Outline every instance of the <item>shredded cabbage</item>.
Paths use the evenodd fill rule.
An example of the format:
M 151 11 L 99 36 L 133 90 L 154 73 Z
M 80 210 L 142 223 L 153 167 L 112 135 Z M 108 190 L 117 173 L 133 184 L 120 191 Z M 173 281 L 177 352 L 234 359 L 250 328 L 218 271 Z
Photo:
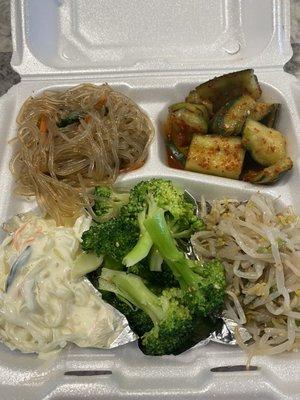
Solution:
M 67 342 L 72 342 L 82 347 L 89 347 L 110 348 L 118 344 L 117 340 L 128 326 L 126 319 L 109 305 L 102 300 L 100 295 L 93 287 L 87 279 L 80 277 L 73 280 L 72 271 L 76 258 L 82 254 L 80 243 L 82 232 L 90 227 L 91 219 L 82 215 L 76 221 L 74 227 L 67 227 L 57 226 L 54 220 L 43 218 L 34 213 L 17 215 L 6 227 L 9 231 L 9 235 L 0 246 L 0 339 L 11 349 L 18 349 L 24 353 L 37 352 L 44 359 L 45 355 L 54 354 L 59 350 L 66 346 Z M 20 267 L 6 293 L 5 285 L 12 264 L 29 244 L 31 251 L 29 259 Z

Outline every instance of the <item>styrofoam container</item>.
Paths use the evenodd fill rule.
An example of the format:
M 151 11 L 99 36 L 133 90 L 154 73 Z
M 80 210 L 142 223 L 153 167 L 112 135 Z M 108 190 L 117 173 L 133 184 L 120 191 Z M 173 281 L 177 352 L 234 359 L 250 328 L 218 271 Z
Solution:
M 83 82 L 108 83 L 132 98 L 147 112 L 154 124 L 156 133 L 147 162 L 141 169 L 122 176 L 119 181 L 127 185 L 152 176 L 164 176 L 180 183 L 198 197 L 203 194 L 209 199 L 227 196 L 244 200 L 257 190 L 278 200 L 281 205 L 292 205 L 300 213 L 300 164 L 299 160 L 300 120 L 300 86 L 294 77 L 283 72 L 283 65 L 291 57 L 289 11 L 289 1 L 280 0 L 85 0 L 11 0 L 13 43 L 12 67 L 22 76 L 21 83 L 13 87 L 0 101 L 0 220 L 4 221 L 16 213 L 31 209 L 35 204 L 22 201 L 13 195 L 13 181 L 8 165 L 14 149 L 8 142 L 16 133 L 16 118 L 19 108 L 28 96 L 38 94 L 47 88 L 64 89 Z M 179 356 L 150 357 L 142 354 L 134 343 L 112 350 L 81 349 L 74 346 L 63 352 L 56 359 L 46 363 L 33 355 L 25 355 L 0 345 L 0 399 L 123 399 L 151 398 L 175 399 L 296 399 L 300 398 L 300 356 L 296 353 L 285 353 L 279 356 L 255 358 L 253 363 L 259 368 L 253 371 L 212 372 L 211 368 L 245 364 L 245 354 L 236 347 L 214 344 L 190 350 Z M 286 134 L 289 154 L 294 162 L 294 169 L 273 186 L 257 186 L 238 181 L 169 168 L 166 163 L 165 151 L 161 134 L 161 127 L 168 105 L 184 98 L 189 91 L 201 82 L 220 74 L 249 67 L 254 68 L 262 87 L 264 100 L 283 104 L 278 129 Z M 69 371 L 77 371 L 77 375 L 64 375 Z

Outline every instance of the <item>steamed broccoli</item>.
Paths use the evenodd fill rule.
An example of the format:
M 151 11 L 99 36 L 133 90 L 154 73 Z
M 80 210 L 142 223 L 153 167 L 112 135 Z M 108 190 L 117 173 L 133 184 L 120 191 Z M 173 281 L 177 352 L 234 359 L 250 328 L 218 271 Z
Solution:
M 165 218 L 165 211 L 150 200 L 151 211 L 144 224 L 153 242 L 157 247 L 164 260 L 171 270 L 178 281 L 182 291 L 182 300 L 187 306 L 193 315 L 204 316 L 218 313 L 224 302 L 226 285 L 224 268 L 221 263 L 217 259 L 201 266 L 199 262 L 187 259 L 184 254 L 177 248 Z
M 187 307 L 180 304 L 176 297 L 176 291 L 181 289 L 172 289 L 169 293 L 166 289 L 161 296 L 157 296 L 146 287 L 141 278 L 135 275 L 119 271 L 115 271 L 103 268 L 99 283 L 100 289 L 110 291 L 116 294 L 131 304 L 145 312 L 151 319 L 153 323 L 153 327 L 141 336 L 141 345 L 145 354 L 156 355 L 171 354 L 175 354 L 179 353 L 190 334 L 193 328 L 193 320 Z
M 169 180 L 158 178 L 154 178 L 147 181 L 142 181 L 136 185 L 131 189 L 128 204 L 120 211 L 123 213 L 134 218 L 147 207 L 149 195 L 153 198 L 158 207 L 162 208 L 170 217 L 170 224 L 176 233 L 180 231 L 188 231 L 191 233 L 200 230 L 204 228 L 203 220 L 196 218 L 194 206 L 185 198 L 184 191 L 177 187 Z
M 204 227 L 203 221 L 195 216 L 194 206 L 184 198 L 184 192 L 173 185 L 171 181 L 162 179 L 152 179 L 147 181 L 143 181 L 134 186 L 129 193 L 122 194 L 113 192 L 109 187 L 97 187 L 95 190 L 95 200 L 94 211 L 103 221 L 99 223 L 94 223 L 88 231 L 84 232 L 82 237 L 83 241 L 82 246 L 84 251 L 90 252 L 94 252 L 98 255 L 108 255 L 117 261 L 123 263 L 128 267 L 134 265 L 146 257 L 150 251 L 153 245 L 152 240 L 144 226 L 144 222 L 148 215 L 148 201 L 149 197 L 153 198 L 158 207 L 160 207 L 165 211 L 167 220 L 172 233 L 176 237 L 185 237 L 189 238 L 193 232 Z
M 113 191 L 111 187 L 107 186 L 96 186 L 94 192 L 94 203 L 93 210 L 95 214 L 103 220 L 107 220 L 117 216 L 119 213 L 122 206 L 128 202 L 129 198 L 129 193 L 121 193 Z
M 184 192 L 178 188 L 170 181 L 156 178 L 147 181 L 143 181 L 138 184 L 131 190 L 128 204 L 120 210 L 120 216 L 125 215 L 130 218 L 138 219 L 140 232 L 139 239 L 136 245 L 123 259 L 123 263 L 128 267 L 133 265 L 145 258 L 150 251 L 153 243 L 144 225 L 145 220 L 149 212 L 149 197 L 159 207 L 165 211 L 169 227 L 174 237 L 179 238 L 185 237 L 189 238 L 193 232 L 200 230 L 204 228 L 204 222 L 196 217 L 194 207 L 190 202 L 185 199 Z
M 93 207 L 93 211 L 101 220 L 101 222 L 94 222 L 91 226 L 89 230 L 84 232 L 82 236 L 82 247 L 85 252 L 93 252 L 100 256 L 101 255 L 111 258 L 113 262 L 117 262 L 121 264 L 123 258 L 135 245 L 139 236 L 139 228 L 137 222 L 133 219 L 124 217 L 120 218 L 118 216 L 122 207 L 128 202 L 129 197 L 129 193 L 117 193 L 107 186 L 97 186 L 94 192 L 95 203 Z
M 107 221 L 96 223 L 83 235 L 83 250 L 95 252 L 104 256 L 104 266 L 97 286 L 102 292 L 104 298 L 126 316 L 132 329 L 140 336 L 140 346 L 145 353 L 153 355 L 177 354 L 187 349 L 211 333 L 217 327 L 214 317 L 218 315 L 223 305 L 226 287 L 224 269 L 220 261 L 214 260 L 203 265 L 196 261 L 186 258 L 185 253 L 178 248 L 178 237 L 189 237 L 195 231 L 203 228 L 203 222 L 195 216 L 194 206 L 185 199 L 184 194 L 169 181 L 161 179 L 152 179 L 136 185 L 130 192 L 129 199 L 121 206 L 117 215 Z M 126 267 L 127 271 L 121 271 Z
M 120 298 L 115 294 L 111 292 L 103 290 L 101 293 L 103 299 L 112 306 L 125 316 L 128 322 L 131 329 L 135 333 L 140 337 L 145 333 L 152 329 L 153 323 L 151 319 L 143 310 L 136 307 L 132 305 Z M 101 272 L 100 268 L 96 270 L 87 274 L 87 278 L 88 278 L 95 288 L 99 290 L 99 280 Z M 117 270 L 121 270 L 122 266 L 120 264 L 116 264 L 113 259 L 108 258 L 105 264 L 109 266 L 109 269 Z
M 146 210 L 144 208 L 137 216 L 138 223 L 139 227 L 139 236 L 138 240 L 136 244 L 125 256 L 122 261 L 127 267 L 133 266 L 146 257 L 150 251 L 153 245 L 153 243 L 147 231 L 144 226 L 144 223 L 146 214 Z
M 194 272 L 200 276 L 201 280 L 200 289 L 203 291 L 207 306 L 208 310 L 212 310 L 206 312 L 219 313 L 224 303 L 226 286 L 225 272 L 224 267 L 220 260 L 216 259 L 213 259 L 201 265 L 199 263 L 195 263 Z
M 106 291 L 102 290 L 102 298 L 125 316 L 128 322 L 131 329 L 135 333 L 140 337 L 153 328 L 153 323 L 150 317 L 143 310 L 132 305 L 118 297 L 117 295 L 111 292 Z M 98 281 L 96 286 L 98 288 Z
M 179 286 L 177 281 L 167 264 L 163 263 L 161 267 L 161 271 L 152 271 L 149 269 L 148 260 L 145 262 L 136 264 L 128 268 L 127 271 L 129 273 L 135 274 L 143 279 L 147 287 L 152 288 L 150 289 L 156 293 L 160 293 L 163 290 L 167 288 L 175 287 Z
M 103 268 L 99 281 L 99 287 L 106 293 L 111 292 L 110 297 L 103 297 L 127 316 L 130 325 L 135 332 L 140 334 L 139 345 L 145 354 L 152 355 L 179 354 L 193 346 L 201 340 L 208 337 L 211 332 L 219 329 L 220 325 L 220 320 L 215 318 L 195 318 L 191 313 L 188 307 L 182 304 L 182 290 L 179 288 L 172 288 L 164 290 L 158 297 L 150 290 L 146 286 L 141 278 L 135 275 L 121 271 L 115 271 Z M 135 306 L 139 311 L 132 311 Z
M 103 255 L 108 256 L 120 263 L 125 255 L 135 246 L 139 236 L 139 230 L 137 226 L 133 221 L 120 218 L 114 218 L 104 222 L 92 224 L 89 230 L 85 231 L 82 236 L 82 249 L 87 252 L 95 252 L 98 256 Z
M 149 267 L 150 271 L 158 272 L 162 271 L 163 258 L 162 258 L 157 247 L 153 245 L 150 252 L 149 257 Z

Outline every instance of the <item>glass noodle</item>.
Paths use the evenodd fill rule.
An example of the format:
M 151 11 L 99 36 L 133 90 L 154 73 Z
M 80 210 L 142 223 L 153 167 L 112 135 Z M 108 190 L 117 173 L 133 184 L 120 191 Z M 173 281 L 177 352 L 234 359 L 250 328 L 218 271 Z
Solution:
M 18 126 L 18 149 L 11 161 L 10 168 L 17 180 L 16 194 L 26 196 L 35 196 L 40 207 L 59 223 L 64 225 L 72 223 L 82 213 L 83 209 L 92 198 L 89 189 L 100 183 L 113 183 L 121 172 L 129 171 L 141 167 L 144 163 L 153 134 L 153 126 L 149 119 L 136 103 L 123 94 L 114 90 L 107 84 L 99 86 L 88 84 L 82 84 L 65 91 L 45 91 L 41 96 L 28 98 L 20 110 L 17 120 Z M 78 119 L 64 126 L 61 122 L 75 114 Z

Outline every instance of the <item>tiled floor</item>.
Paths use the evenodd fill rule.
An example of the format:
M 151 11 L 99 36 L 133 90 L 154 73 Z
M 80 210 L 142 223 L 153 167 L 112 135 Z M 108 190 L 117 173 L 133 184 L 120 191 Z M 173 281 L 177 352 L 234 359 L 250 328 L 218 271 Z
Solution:
M 11 52 L 12 50 L 11 43 L 10 22 L 10 17 L 9 0 L 0 0 L 0 52 Z
M 6 92 L 9 88 L 20 81 L 20 78 L 18 74 L 14 72 L 10 66 L 11 55 L 12 49 L 11 37 L 10 22 L 10 13 L 9 0 L 0 0 L 0 96 Z

